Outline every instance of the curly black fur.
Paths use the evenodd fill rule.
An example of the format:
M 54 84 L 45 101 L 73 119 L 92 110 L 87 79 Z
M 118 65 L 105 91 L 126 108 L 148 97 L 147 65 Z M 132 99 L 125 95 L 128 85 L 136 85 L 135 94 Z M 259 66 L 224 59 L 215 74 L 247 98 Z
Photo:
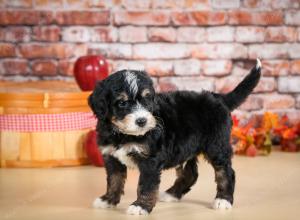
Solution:
M 95 89 L 89 98 L 89 104 L 98 119 L 97 129 L 98 133 L 98 143 L 102 151 L 112 152 L 123 148 L 127 144 L 137 144 L 144 147 L 140 151 L 135 148 L 125 155 L 138 167 L 140 174 L 137 199 L 133 204 L 141 207 L 151 213 L 155 204 L 161 170 L 181 166 L 180 174 L 172 187 L 166 192 L 179 199 L 188 192 L 198 177 L 196 156 L 202 153 L 215 169 L 217 188 L 216 198 L 227 199 L 232 205 L 235 181 L 235 174 L 231 166 L 232 148 L 230 144 L 230 138 L 232 122 L 231 117 L 231 111 L 240 105 L 252 91 L 259 81 L 261 69 L 258 64 L 233 91 L 227 94 L 218 94 L 206 91 L 200 93 L 189 91 L 179 91 L 164 93 L 155 93 L 150 77 L 143 71 L 129 71 L 135 76 L 138 91 L 132 92 L 132 88 L 126 82 L 125 75 L 128 70 L 119 71 L 113 74 L 103 81 L 98 83 Z M 122 132 L 111 120 L 121 120 L 133 111 L 138 102 L 156 118 L 156 126 L 142 135 L 130 135 Z M 104 153 L 109 178 L 114 175 L 126 176 L 125 161 L 115 160 L 117 157 L 112 153 Z M 104 201 L 108 196 L 114 205 L 118 203 L 124 184 L 120 184 L 115 193 L 108 187 L 109 196 L 107 193 L 101 197 Z M 120 103 L 117 97 L 124 92 L 128 97 Z M 142 93 L 146 88 L 150 92 L 143 98 Z M 187 162 L 184 167 L 181 165 Z M 112 198 L 114 194 L 116 198 Z

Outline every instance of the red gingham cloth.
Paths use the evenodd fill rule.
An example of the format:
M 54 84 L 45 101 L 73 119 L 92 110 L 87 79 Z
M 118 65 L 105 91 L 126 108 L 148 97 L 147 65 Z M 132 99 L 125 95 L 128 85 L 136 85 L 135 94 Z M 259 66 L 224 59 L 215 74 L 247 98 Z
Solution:
M 0 115 L 0 130 L 10 131 L 27 132 L 33 132 L 54 131 L 65 131 L 78 130 L 88 128 L 95 128 L 97 120 L 92 113 L 88 112 L 77 112 L 73 113 L 49 114 L 5 114 Z

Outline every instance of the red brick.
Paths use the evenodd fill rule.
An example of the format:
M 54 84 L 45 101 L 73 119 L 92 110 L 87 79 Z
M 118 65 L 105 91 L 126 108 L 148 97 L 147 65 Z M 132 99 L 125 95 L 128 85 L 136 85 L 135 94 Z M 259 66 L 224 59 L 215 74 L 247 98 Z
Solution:
M 271 6 L 272 0 L 243 0 L 243 6 L 248 8 L 252 8 L 254 9 L 258 8 L 271 9 Z
M 263 105 L 263 100 L 260 96 L 254 95 L 250 95 L 246 100 L 239 108 L 239 109 L 249 111 L 259 110 L 262 109 Z
M 132 46 L 129 44 L 93 44 L 89 45 L 88 53 L 91 54 L 101 54 L 106 57 L 108 58 L 115 59 L 131 59 L 132 57 Z
M 180 90 L 191 90 L 201 92 L 199 91 L 207 90 L 212 91 L 214 87 L 213 86 L 213 80 L 195 76 L 191 77 L 163 77 L 159 79 L 159 83 L 160 91 Z
M 266 30 L 265 42 L 292 42 L 297 40 L 297 33 L 295 28 L 289 27 L 269 27 Z
M 109 24 L 110 17 L 110 13 L 107 11 L 59 11 L 57 12 L 56 13 L 56 22 L 61 25 L 105 25 Z
M 201 68 L 201 63 L 199 60 L 193 59 L 189 59 L 185 60 L 179 60 L 174 62 L 174 69 L 175 75 L 181 75 L 185 76 L 192 75 L 200 75 L 202 67 Z
M 91 39 L 92 42 L 116 42 L 118 39 L 118 34 L 117 29 L 113 27 L 108 27 L 108 26 L 106 27 L 96 27 L 92 30 Z
M 25 75 L 29 73 L 28 62 L 27 60 L 13 59 L 4 59 L 2 62 L 2 66 L 4 70 L 4 73 L 8 75 Z
M 0 57 L 12 57 L 16 56 L 16 52 L 15 47 L 13 44 L 7 43 L 0 43 Z
M 234 29 L 233 27 L 225 26 L 222 26 L 218 27 L 213 27 L 207 28 L 207 38 L 208 42 L 233 42 L 234 40 Z
M 264 109 L 282 109 L 293 108 L 295 105 L 295 100 L 292 96 L 288 95 L 281 95 L 274 94 L 270 95 L 264 95 L 263 98 L 263 105 Z
M 133 55 L 134 59 L 174 59 L 185 58 L 189 56 L 190 54 L 188 49 L 186 45 L 182 44 L 177 44 L 157 43 L 151 43 L 147 44 L 138 44 L 133 46 Z
M 288 51 L 290 58 L 295 59 L 299 59 L 300 57 L 300 44 L 290 44 L 288 47 Z
M 243 79 L 243 77 L 238 77 L 228 76 L 230 77 L 226 77 L 216 80 L 216 82 L 215 87 L 216 85 L 216 91 L 219 92 L 226 93 L 232 91 Z M 274 91 L 276 86 L 274 78 L 261 78 L 257 86 L 254 90 L 254 92 L 270 92 Z
M 6 1 L 6 5 L 9 7 L 20 8 L 31 8 L 32 6 L 32 0 L 8 0 L 10 1 Z
M 44 24 L 48 24 L 53 22 L 53 13 L 49 11 L 39 11 L 35 10 L 33 11 L 21 10 L 23 11 L 18 10 L 14 10 L 12 11 L 0 11 L 0 25 L 31 25 Z
M 300 93 L 300 77 L 298 76 L 294 76 L 296 77 L 279 77 L 278 82 L 278 91 L 284 93 Z
M 256 58 L 267 59 L 287 58 L 289 57 L 288 50 L 288 45 L 286 44 L 256 44 L 254 45 L 250 45 L 248 50 L 249 52 L 249 58 L 256 59 Z
M 291 74 L 300 75 L 300 60 L 293 60 L 290 65 L 291 71 L 290 69 Z
M 285 16 L 285 23 L 289 25 L 300 25 L 300 11 L 298 10 L 288 10 L 290 11 L 286 11 Z
M 239 8 L 240 4 L 240 0 L 212 0 L 212 4 L 213 8 L 222 9 Z
M 227 60 L 212 60 L 210 61 L 203 61 L 202 65 L 203 67 L 203 71 L 205 75 L 210 76 L 222 76 L 227 75 L 231 72 L 232 68 L 232 62 Z
M 179 27 L 177 30 L 177 41 L 180 42 L 204 42 L 206 39 L 206 33 L 204 28 L 192 27 Z
M 219 11 L 194 11 L 190 12 L 173 12 L 171 16 L 172 20 L 172 22 L 176 25 L 218 25 L 225 24 L 226 22 L 226 16 L 225 12 Z
M 90 39 L 91 34 L 90 33 L 90 29 L 87 27 L 79 26 L 75 26 L 73 27 L 68 27 L 63 29 L 62 34 L 62 40 L 66 42 L 88 42 Z
M 168 76 L 173 75 L 173 63 L 170 61 L 146 61 L 145 66 L 145 70 L 152 76 Z
M 148 9 L 150 7 L 151 3 L 151 1 L 149 0 L 133 0 L 135 1 L 129 0 L 122 0 L 121 3 L 122 1 L 122 6 L 127 9 L 131 10 L 142 9 Z
M 169 14 L 168 12 L 156 11 L 115 11 L 114 14 L 114 23 L 117 25 L 126 25 L 130 24 L 135 25 L 148 25 L 161 26 L 168 25 L 170 22 Z
M 262 63 L 262 74 L 265 76 L 279 76 L 288 75 L 289 71 L 289 66 L 290 66 L 288 61 L 286 60 L 263 60 Z
M 202 59 L 232 59 L 247 58 L 247 47 L 241 44 L 222 44 L 218 43 L 220 44 L 206 44 L 190 45 L 190 48 L 192 57 Z
M 257 42 L 263 42 L 265 37 L 265 28 L 261 27 L 253 26 L 248 26 L 243 27 L 237 27 L 236 30 L 235 40 L 238 42 L 248 43 Z
M 5 40 L 9 42 L 26 42 L 30 41 L 30 29 L 25 27 L 9 27 L 5 29 Z
M 176 31 L 172 28 L 149 28 L 148 31 L 148 35 L 149 41 L 156 42 L 175 42 L 176 40 Z
M 37 26 L 33 28 L 33 34 L 32 36 L 33 40 L 38 41 L 43 41 L 54 42 L 59 41 L 60 37 L 60 28 L 57 26 Z
M 229 12 L 229 23 L 235 25 L 252 25 L 250 24 L 257 25 L 279 25 L 283 24 L 283 13 L 280 11 L 276 11 L 268 12 L 270 11 L 254 12 L 238 10 L 234 10 L 234 11 Z
M 225 12 L 221 12 L 207 11 L 201 11 L 197 12 L 191 12 L 191 15 L 195 21 L 197 25 L 217 25 L 224 24 L 226 21 L 226 16 Z
M 132 43 L 139 42 L 146 42 L 147 40 L 147 31 L 146 27 L 138 27 L 130 26 L 120 27 L 119 32 L 120 42 L 128 42 Z
M 62 8 L 63 6 L 63 0 L 35 0 L 35 7 L 38 8 Z
M 65 58 L 70 57 L 75 54 L 74 53 L 75 48 L 76 49 L 73 45 L 61 43 L 42 44 L 36 43 L 31 43 L 27 44 L 21 44 L 19 50 L 20 48 L 20 53 L 23 57 L 28 58 Z
M 59 60 L 58 65 L 58 72 L 60 75 L 73 76 L 74 70 L 74 65 L 75 61 L 71 60 Z
M 57 74 L 57 61 L 53 60 L 36 60 L 32 62 L 32 72 L 34 75 L 45 76 L 53 76 Z

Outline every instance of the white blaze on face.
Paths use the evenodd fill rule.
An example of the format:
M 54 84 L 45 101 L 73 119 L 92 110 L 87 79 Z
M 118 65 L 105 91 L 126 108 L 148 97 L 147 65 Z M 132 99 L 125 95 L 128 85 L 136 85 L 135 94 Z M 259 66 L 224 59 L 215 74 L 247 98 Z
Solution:
M 156 121 L 153 115 L 139 103 L 137 101 L 137 104 L 133 110 L 133 112 L 125 116 L 122 120 L 112 119 L 112 123 L 117 126 L 117 127 L 121 132 L 125 134 L 139 136 L 139 135 L 143 135 L 148 131 L 152 129 L 156 126 Z M 140 118 L 145 118 L 147 121 L 144 127 L 141 127 L 136 124 L 136 120 Z
M 125 74 L 125 80 L 129 87 L 130 91 L 133 95 L 135 97 L 138 91 L 137 78 L 137 76 L 129 71 L 126 71 Z

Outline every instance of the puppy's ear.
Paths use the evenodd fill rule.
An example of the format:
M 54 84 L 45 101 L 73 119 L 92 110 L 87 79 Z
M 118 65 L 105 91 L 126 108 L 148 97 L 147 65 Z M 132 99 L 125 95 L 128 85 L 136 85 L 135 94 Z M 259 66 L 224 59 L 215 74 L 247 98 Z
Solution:
M 103 119 L 106 117 L 108 110 L 108 104 L 106 100 L 107 90 L 105 87 L 105 82 L 103 81 L 99 82 L 98 82 L 93 92 L 88 98 L 88 103 L 93 112 L 99 119 Z

